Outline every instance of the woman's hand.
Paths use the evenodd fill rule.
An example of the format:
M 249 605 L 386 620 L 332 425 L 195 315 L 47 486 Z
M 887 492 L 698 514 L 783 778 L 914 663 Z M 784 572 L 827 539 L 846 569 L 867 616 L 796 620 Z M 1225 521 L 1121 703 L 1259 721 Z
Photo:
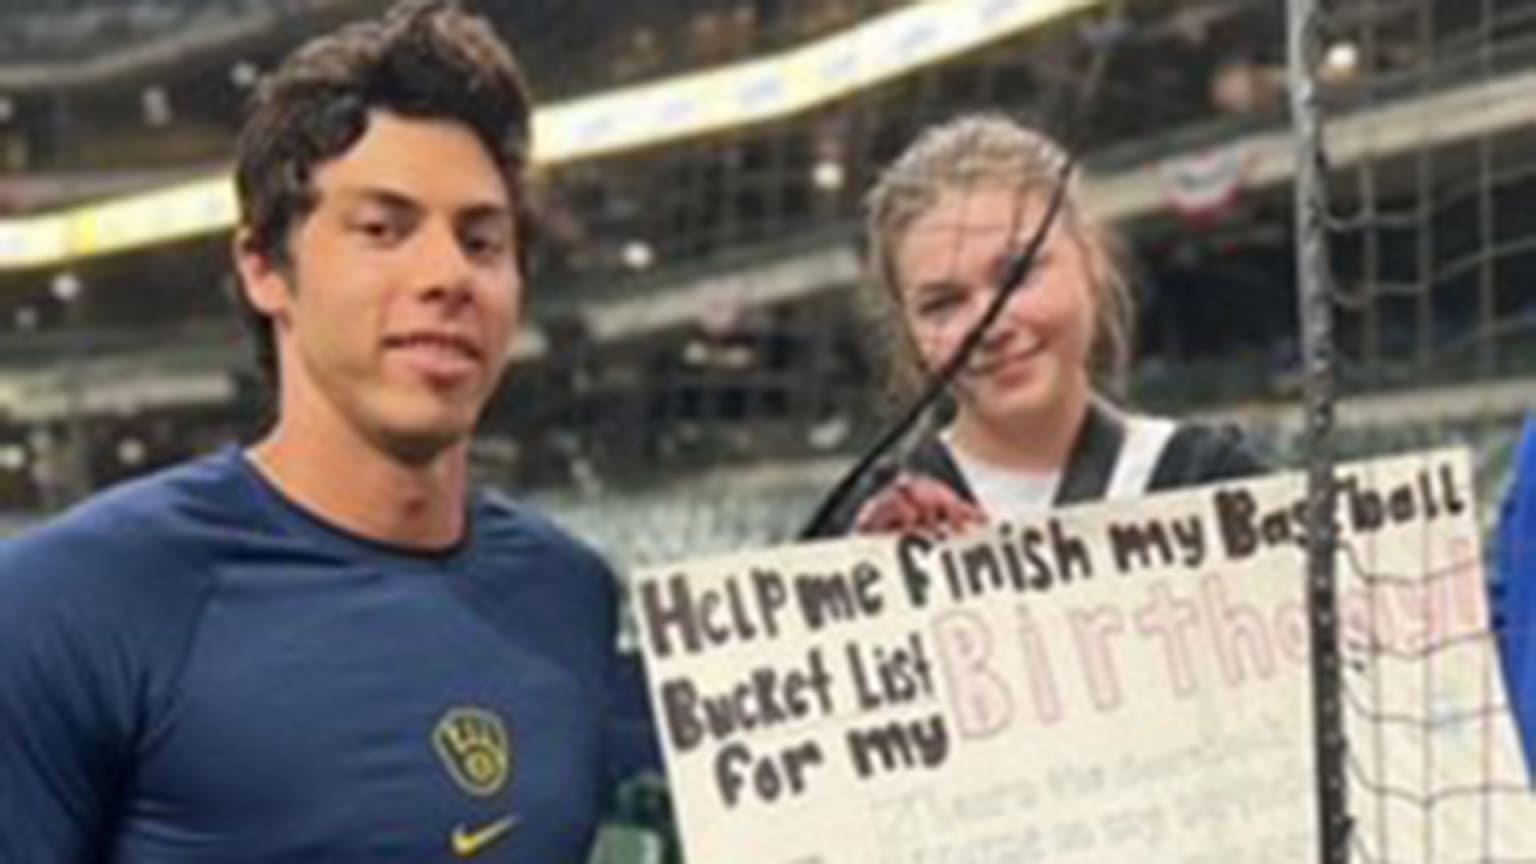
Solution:
M 986 525 L 986 516 L 978 505 L 965 499 L 946 484 L 925 475 L 908 473 L 898 476 L 861 507 L 855 522 L 855 532 L 866 534 L 912 534 L 936 538 L 944 538 Z

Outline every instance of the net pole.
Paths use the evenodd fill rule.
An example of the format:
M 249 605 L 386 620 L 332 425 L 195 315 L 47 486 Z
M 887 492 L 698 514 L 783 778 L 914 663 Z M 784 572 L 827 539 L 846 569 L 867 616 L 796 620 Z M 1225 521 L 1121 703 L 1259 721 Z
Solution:
M 1341 673 L 1336 595 L 1335 551 L 1336 545 L 1334 463 L 1332 440 L 1334 412 L 1333 339 L 1333 307 L 1329 267 L 1325 153 L 1315 75 L 1319 53 L 1321 13 L 1316 0 L 1287 0 L 1287 48 L 1290 101 L 1295 147 L 1294 207 L 1299 319 L 1301 325 L 1305 389 L 1305 450 L 1307 462 L 1307 600 L 1311 654 L 1311 698 L 1315 741 L 1317 821 L 1321 864 L 1346 864 L 1350 856 L 1345 764 L 1346 753 L 1341 705 Z

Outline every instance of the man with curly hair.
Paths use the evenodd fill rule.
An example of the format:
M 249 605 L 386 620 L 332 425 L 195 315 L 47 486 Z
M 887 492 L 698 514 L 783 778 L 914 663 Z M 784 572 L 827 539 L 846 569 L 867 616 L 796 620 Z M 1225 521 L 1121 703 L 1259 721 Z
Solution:
M 528 226 L 524 177 L 529 155 L 530 98 L 514 59 L 486 22 L 444 2 L 412 2 L 305 44 L 256 90 L 239 144 L 236 173 L 241 217 L 234 244 L 241 309 L 275 393 L 275 419 L 263 438 L 119 487 L 0 547 L 0 862 L 368 862 L 461 859 L 549 864 L 584 861 L 610 780 L 605 740 L 614 661 L 615 580 L 599 557 L 525 507 L 469 487 L 468 445 L 480 412 L 497 386 L 524 302 Z

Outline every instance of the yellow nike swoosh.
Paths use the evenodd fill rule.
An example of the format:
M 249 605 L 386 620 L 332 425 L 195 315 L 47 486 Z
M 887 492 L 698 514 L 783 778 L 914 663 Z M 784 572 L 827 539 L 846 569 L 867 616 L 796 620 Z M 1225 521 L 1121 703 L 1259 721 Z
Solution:
M 518 819 L 514 816 L 508 816 L 476 829 L 471 829 L 463 825 L 455 826 L 450 837 L 452 850 L 456 856 L 467 859 L 475 856 L 509 832 L 516 826 Z

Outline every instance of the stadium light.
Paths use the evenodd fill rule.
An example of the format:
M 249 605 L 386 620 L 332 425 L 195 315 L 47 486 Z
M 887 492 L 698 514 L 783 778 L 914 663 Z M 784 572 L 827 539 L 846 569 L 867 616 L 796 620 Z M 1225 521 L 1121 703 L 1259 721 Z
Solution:
M 654 250 L 649 244 L 641 240 L 633 240 L 623 246 L 622 257 L 625 265 L 632 270 L 641 271 L 648 269 L 654 264 L 655 258 Z
M 845 172 L 841 163 L 831 159 L 823 159 L 817 163 L 813 170 L 812 179 L 816 188 L 829 192 L 841 189 L 845 182 Z
M 52 295 L 59 301 L 67 304 L 72 302 L 79 297 L 82 289 L 82 283 L 77 275 L 69 271 L 65 271 L 58 274 L 53 278 L 50 288 Z
M 143 90 L 141 96 L 141 103 L 144 122 L 149 126 L 158 128 L 169 124 L 172 119 L 172 111 L 168 93 L 164 87 L 156 85 Z
M 0 445 L 0 470 L 15 472 L 23 471 L 29 462 L 28 453 L 25 447 L 19 444 Z
M 1335 80 L 1340 80 L 1352 77 L 1358 71 L 1360 60 L 1360 54 L 1359 47 L 1354 43 L 1346 40 L 1334 43 L 1327 50 L 1324 58 L 1323 69 L 1325 77 Z
M 147 449 L 143 442 L 136 438 L 130 437 L 120 441 L 117 447 L 117 455 L 119 463 L 127 467 L 137 467 L 143 463 L 147 455 Z
M 230 80 L 237 87 L 241 89 L 248 89 L 255 85 L 259 77 L 259 70 L 253 62 L 243 60 L 234 64 L 230 70 Z
M 812 448 L 822 451 L 832 451 L 847 441 L 853 429 L 852 422 L 846 414 L 835 413 L 811 425 L 806 431 L 806 441 Z

